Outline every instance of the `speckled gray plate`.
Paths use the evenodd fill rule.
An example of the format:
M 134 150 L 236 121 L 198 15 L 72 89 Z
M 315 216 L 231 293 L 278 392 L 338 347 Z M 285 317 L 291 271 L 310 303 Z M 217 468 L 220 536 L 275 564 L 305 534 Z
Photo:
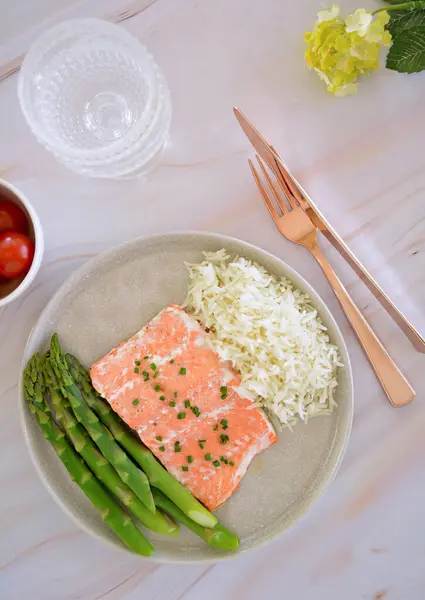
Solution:
M 242 255 L 261 264 L 276 276 L 287 276 L 299 287 L 310 294 L 328 329 L 333 342 L 339 346 L 344 367 L 340 369 L 337 396 L 338 408 L 332 416 L 314 419 L 307 425 L 299 424 L 292 433 L 288 430 L 279 433 L 279 442 L 254 459 L 237 492 L 216 512 L 219 519 L 241 537 L 240 552 L 256 548 L 276 537 L 302 516 L 327 487 L 337 471 L 350 434 L 353 410 L 353 393 L 351 367 L 345 344 L 340 331 L 325 304 L 305 280 L 283 262 L 262 250 L 238 240 L 214 234 L 189 232 L 153 236 L 134 240 L 104 253 L 85 264 L 66 281 L 45 309 L 32 332 L 25 351 L 24 364 L 35 350 L 44 351 L 53 332 L 58 332 L 64 348 L 77 356 L 87 366 L 139 329 L 168 303 L 182 303 L 187 287 L 187 276 L 184 261 L 195 262 L 201 260 L 203 250 L 215 251 L 225 247 L 229 253 Z M 20 398 L 23 429 L 31 456 L 44 483 L 60 506 L 86 531 L 120 548 L 124 547 L 105 524 L 79 488 L 74 485 L 28 410 L 21 389 Z M 192 562 L 230 558 L 236 553 L 221 553 L 205 544 L 190 532 L 183 528 L 177 538 L 147 534 L 157 551 L 150 560 L 176 562 Z

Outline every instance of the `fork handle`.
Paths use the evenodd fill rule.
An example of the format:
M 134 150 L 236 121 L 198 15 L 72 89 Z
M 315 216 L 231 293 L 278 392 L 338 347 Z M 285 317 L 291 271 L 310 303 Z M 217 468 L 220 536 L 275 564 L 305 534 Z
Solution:
M 361 344 L 371 365 L 392 405 L 396 407 L 407 405 L 415 396 L 415 392 L 398 368 L 350 296 L 318 245 L 310 249 L 324 273 Z

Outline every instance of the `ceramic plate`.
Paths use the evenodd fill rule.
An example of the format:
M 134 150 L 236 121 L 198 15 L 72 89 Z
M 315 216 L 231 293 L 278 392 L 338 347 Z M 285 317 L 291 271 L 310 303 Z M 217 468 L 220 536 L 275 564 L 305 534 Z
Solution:
M 353 392 L 350 362 L 342 335 L 326 305 L 306 281 L 290 267 L 277 258 L 260 249 L 239 240 L 209 233 L 188 232 L 153 236 L 137 239 L 99 255 L 85 264 L 64 283 L 43 312 L 32 332 L 25 351 L 24 365 L 34 351 L 45 351 L 52 333 L 58 332 L 63 348 L 79 357 L 87 367 L 121 341 L 129 337 L 169 303 L 182 303 L 186 294 L 188 279 L 184 263 L 201 261 L 203 250 L 214 251 L 224 248 L 232 255 L 237 254 L 256 261 L 277 277 L 287 276 L 302 290 L 309 293 L 327 328 L 332 342 L 339 346 L 344 368 L 339 369 L 339 384 L 337 390 L 338 407 L 332 416 L 320 417 L 296 426 L 293 432 L 286 429 L 279 433 L 279 441 L 254 459 L 238 490 L 216 513 L 222 523 L 239 535 L 241 542 L 239 553 L 256 548 L 275 538 L 301 517 L 329 485 L 338 468 L 350 434 L 353 410 Z M 84 530 L 122 549 L 126 549 L 104 523 L 80 489 L 74 485 L 27 408 L 21 389 L 20 395 L 22 422 L 28 448 L 42 480 L 57 502 Z M 150 560 L 174 562 L 191 562 L 229 558 L 237 553 L 221 552 L 208 546 L 183 526 L 178 538 L 146 533 L 157 550 Z

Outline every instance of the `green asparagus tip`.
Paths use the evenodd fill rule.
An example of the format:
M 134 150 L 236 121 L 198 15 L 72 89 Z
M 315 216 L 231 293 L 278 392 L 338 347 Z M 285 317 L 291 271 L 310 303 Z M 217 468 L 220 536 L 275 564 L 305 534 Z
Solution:
M 28 362 L 26 367 L 24 371 L 24 389 L 26 396 L 28 395 L 27 399 L 32 397 L 34 392 L 34 386 L 37 380 L 37 361 L 39 360 L 39 356 L 36 352 Z
M 45 384 L 44 377 L 41 368 L 41 359 L 39 354 L 35 353 L 30 359 L 24 372 L 24 393 L 27 401 L 28 401 L 31 412 L 34 412 L 36 408 L 45 413 L 49 413 L 51 412 L 49 407 L 44 400 Z
M 90 377 L 88 372 L 81 364 L 76 357 L 68 353 L 66 356 L 66 360 L 70 368 L 72 367 L 72 372 L 77 379 L 82 378 L 87 381 L 91 383 Z
M 43 357 L 42 362 L 42 366 L 41 364 L 43 374 L 47 385 L 50 385 L 54 383 L 57 378 L 56 377 L 53 370 L 50 360 L 50 354 L 49 352 Z
M 64 386 L 71 386 L 73 382 L 69 372 L 67 364 L 59 342 L 58 336 L 55 332 L 51 338 L 50 349 L 51 363 L 56 374 L 58 378 Z
M 30 381 L 33 385 L 37 382 L 40 365 L 40 357 L 38 353 L 34 353 L 28 362 L 27 367 L 25 373 L 27 377 L 27 381 Z
M 42 369 L 45 380 L 47 386 L 56 390 L 57 392 L 59 389 L 63 396 L 67 397 L 66 391 L 61 384 L 53 368 L 52 364 L 52 360 L 49 353 L 47 353 L 44 358 L 45 360 L 42 361 Z

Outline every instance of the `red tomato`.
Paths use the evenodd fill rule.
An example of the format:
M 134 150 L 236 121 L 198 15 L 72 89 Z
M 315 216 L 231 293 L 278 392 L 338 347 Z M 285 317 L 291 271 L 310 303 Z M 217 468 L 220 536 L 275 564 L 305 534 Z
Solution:
M 17 232 L 7 232 L 0 235 L 0 275 L 10 279 L 24 275 L 28 272 L 32 262 L 34 254 L 34 244 L 29 238 L 22 234 Z
M 0 200 L 0 234 L 7 231 L 12 231 L 24 234 L 28 234 L 28 222 L 25 214 L 21 208 L 12 202 Z

